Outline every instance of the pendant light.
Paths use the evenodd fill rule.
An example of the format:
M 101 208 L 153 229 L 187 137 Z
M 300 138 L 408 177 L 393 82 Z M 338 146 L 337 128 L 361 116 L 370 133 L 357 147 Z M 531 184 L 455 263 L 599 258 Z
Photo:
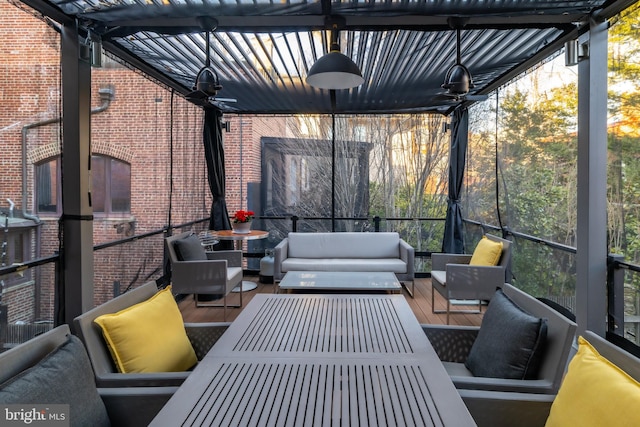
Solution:
M 330 52 L 318 59 L 309 71 L 306 81 L 310 85 L 320 89 L 347 89 L 359 86 L 364 82 L 364 80 L 358 67 L 351 59 L 340 52 L 340 48 L 338 42 L 338 32 L 335 26 L 331 31 L 331 43 Z

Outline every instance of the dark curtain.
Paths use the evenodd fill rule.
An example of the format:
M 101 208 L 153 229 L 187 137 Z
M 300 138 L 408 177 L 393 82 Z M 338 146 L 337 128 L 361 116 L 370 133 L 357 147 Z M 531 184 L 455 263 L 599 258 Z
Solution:
M 455 110 L 453 115 L 451 128 L 452 132 L 451 137 L 449 176 L 448 201 L 442 249 L 443 253 L 464 253 L 464 243 L 462 213 L 460 198 L 463 182 L 466 160 L 466 154 L 468 142 L 468 110 L 466 109 Z
M 206 108 L 205 112 L 203 132 L 203 141 L 208 173 L 208 180 L 212 196 L 212 204 L 211 208 L 209 230 L 227 230 L 231 229 L 230 220 L 228 214 L 225 197 L 225 167 L 224 150 L 222 132 L 222 112 L 215 108 Z M 232 245 L 232 241 L 223 241 L 220 245 L 229 250 Z

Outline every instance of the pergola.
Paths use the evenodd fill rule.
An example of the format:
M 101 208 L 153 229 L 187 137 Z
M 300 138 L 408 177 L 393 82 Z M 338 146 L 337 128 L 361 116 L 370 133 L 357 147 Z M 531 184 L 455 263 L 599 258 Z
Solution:
M 606 20 L 634 2 L 603 0 L 589 1 L 483 0 L 413 1 L 273 1 L 241 0 L 234 2 L 199 0 L 22 0 L 26 4 L 58 23 L 72 22 L 86 46 L 102 46 L 105 50 L 183 95 L 191 92 L 197 72 L 205 65 L 205 29 L 211 30 L 210 64 L 217 73 L 223 88 L 218 95 L 238 101 L 221 105 L 221 109 L 238 113 L 351 113 L 448 112 L 466 100 L 443 96 L 441 85 L 449 68 L 456 63 L 456 30 L 460 30 L 460 60 L 471 72 L 475 86 L 469 95 L 486 94 L 553 54 L 588 30 L 590 21 Z M 335 108 L 331 104 L 328 91 L 318 90 L 305 83 L 304 79 L 314 62 L 329 50 L 329 31 L 337 28 L 342 53 L 351 58 L 362 71 L 364 83 L 357 89 L 336 92 Z
M 241 114 L 336 114 L 433 113 L 448 115 L 472 105 L 477 95 L 486 95 L 541 61 L 559 52 L 565 45 L 577 53 L 579 106 L 578 129 L 578 220 L 576 313 L 580 330 L 589 329 L 604 335 L 606 307 L 607 227 L 606 217 L 607 97 L 607 20 L 633 4 L 635 0 L 558 1 L 530 0 L 369 1 L 365 2 L 321 1 L 303 2 L 186 0 L 20 0 L 38 12 L 61 32 L 62 50 L 65 170 L 73 178 L 64 181 L 64 248 L 77 259 L 64 265 L 66 322 L 91 306 L 91 290 L 83 289 L 82 283 L 92 283 L 91 208 L 83 195 L 87 193 L 90 180 L 81 164 L 89 158 L 91 50 L 102 46 L 107 53 L 184 96 L 192 91 L 196 75 L 205 63 L 205 30 L 210 30 L 212 41 L 210 47 L 211 64 L 221 83 L 220 97 L 237 99 L 237 102 L 214 102 L 220 110 Z M 338 30 L 341 51 L 359 66 L 365 82 L 355 89 L 330 91 L 311 88 L 304 79 L 314 62 L 329 50 L 328 34 Z M 475 85 L 466 97 L 446 96 L 441 86 L 449 69 L 455 64 L 458 47 L 461 61 L 470 70 Z M 460 45 L 455 42 L 459 31 Z

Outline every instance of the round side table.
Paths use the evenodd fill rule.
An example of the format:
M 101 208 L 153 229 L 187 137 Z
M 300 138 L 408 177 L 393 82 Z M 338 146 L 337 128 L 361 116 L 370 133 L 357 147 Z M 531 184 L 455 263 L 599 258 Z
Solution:
M 269 233 L 268 231 L 258 230 L 252 230 L 248 233 L 236 233 L 231 230 L 216 230 L 216 237 L 220 240 L 229 240 L 234 241 L 234 243 L 236 250 L 242 250 L 242 241 L 263 239 L 268 237 Z M 233 292 L 243 292 L 253 290 L 257 288 L 257 283 L 250 281 L 242 281 L 242 287 L 238 286 L 231 291 Z

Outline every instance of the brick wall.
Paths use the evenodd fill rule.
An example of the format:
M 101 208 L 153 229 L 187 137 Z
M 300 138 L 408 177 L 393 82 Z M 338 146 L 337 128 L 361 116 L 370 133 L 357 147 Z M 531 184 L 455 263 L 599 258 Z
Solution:
M 107 61 L 104 68 L 92 69 L 92 109 L 102 105 L 98 90 L 110 86 L 116 95 L 106 110 L 92 115 L 92 153 L 111 156 L 131 164 L 131 216 L 94 219 L 94 243 L 104 243 L 162 228 L 167 225 L 208 217 L 211 201 L 202 146 L 202 110 L 176 96 L 137 73 Z M 35 164 L 60 154 L 61 130 L 57 122 L 35 127 L 26 131 L 26 205 L 23 206 L 22 133 L 23 127 L 45 120 L 57 120 L 61 112 L 59 55 L 60 39 L 57 33 L 31 14 L 5 1 L 0 0 L 0 143 L 3 153 L 0 157 L 0 207 L 5 207 L 5 198 L 14 200 L 17 209 L 33 214 L 35 209 L 34 188 Z M 226 154 L 227 198 L 229 211 L 247 207 L 247 183 L 260 181 L 260 137 L 264 135 L 283 135 L 285 119 L 269 117 L 242 117 L 230 114 L 222 120 L 231 122 L 231 132 L 224 133 Z M 99 251 L 94 255 L 95 305 L 113 297 L 114 282 L 119 282 L 122 290 L 162 275 L 163 237 L 159 236 Z M 4 292 L 3 303 L 9 304 L 9 321 L 51 319 L 53 312 L 54 269 L 46 265 L 34 276 L 36 284 Z M 43 222 L 38 246 L 35 232 L 32 239 L 33 256 L 46 256 L 58 252 L 58 216 L 39 215 Z M 36 300 L 43 301 L 40 309 L 33 307 Z

